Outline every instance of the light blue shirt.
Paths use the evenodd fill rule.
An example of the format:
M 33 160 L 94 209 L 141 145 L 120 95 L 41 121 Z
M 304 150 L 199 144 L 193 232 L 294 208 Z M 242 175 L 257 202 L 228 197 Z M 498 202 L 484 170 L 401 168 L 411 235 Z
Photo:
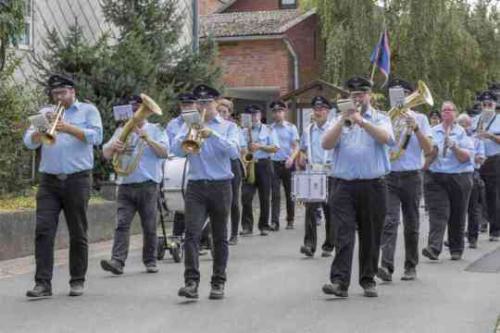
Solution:
M 285 161 L 291 156 L 292 152 L 292 145 L 298 143 L 299 139 L 298 131 L 295 125 L 289 122 L 285 121 L 282 124 L 274 123 L 270 126 L 275 132 L 278 139 L 280 148 L 272 157 L 272 161 Z
M 275 132 L 271 127 L 264 124 L 260 124 L 253 127 L 252 130 L 252 137 L 253 143 L 257 143 L 268 146 L 273 145 L 280 149 L 278 138 Z M 254 154 L 254 158 L 258 160 L 261 159 L 266 159 L 270 158 L 273 154 L 268 153 L 261 150 L 257 150 Z M 248 129 L 243 129 L 244 134 L 242 137 L 241 147 L 247 150 L 248 146 L 248 142 L 249 138 L 248 133 Z
M 160 184 L 162 176 L 162 163 L 164 159 L 157 156 L 149 145 L 141 139 L 139 137 L 135 132 L 132 132 L 129 137 L 130 148 L 136 153 L 138 149 L 143 149 L 143 153 L 135 170 L 129 176 L 118 176 L 117 180 L 117 184 L 125 184 L 140 183 L 148 181 L 152 181 Z M 162 146 L 168 151 L 169 147 L 169 143 L 168 138 L 164 130 L 158 125 L 145 122 L 143 128 L 149 138 Z M 119 137 L 124 127 L 116 128 L 112 138 L 102 147 L 105 149 L 115 140 Z
M 357 125 L 353 125 L 350 127 L 343 127 L 339 141 L 333 150 L 332 166 L 330 176 L 346 180 L 365 179 L 373 179 L 381 177 L 389 173 L 390 169 L 389 149 L 388 145 L 379 143 L 369 134 L 362 128 Z M 394 137 L 391 122 L 388 116 L 381 112 L 371 108 L 363 114 L 363 118 L 368 122 L 387 131 L 390 136 L 390 141 L 394 141 Z
M 184 121 L 181 115 L 180 115 L 175 118 L 171 119 L 167 125 L 166 130 L 169 142 L 171 144 L 174 142 L 175 138 L 184 124 Z
M 217 116 L 204 125 L 213 130 L 213 135 L 204 140 L 200 153 L 187 155 L 183 150 L 181 146 L 187 135 L 188 131 L 188 127 L 185 123 L 176 137 L 172 147 L 172 151 L 176 156 L 183 157 L 187 156 L 189 164 L 188 180 L 231 180 L 234 176 L 231 170 L 231 159 L 239 158 L 238 141 L 239 132 L 237 125 L 232 122 L 224 120 L 221 116 Z
M 500 136 L 500 114 L 496 113 L 493 117 L 495 118 L 489 122 L 484 124 L 484 130 L 495 135 Z M 483 139 L 485 148 L 485 156 L 488 157 L 500 154 L 500 145 L 492 140 L 488 139 Z M 473 117 L 472 127 L 475 131 L 477 128 L 480 115 Z
M 400 158 L 391 162 L 391 171 L 408 171 L 421 170 L 424 164 L 424 159 L 423 152 L 417 137 L 413 132 L 406 150 Z M 432 138 L 432 131 L 426 116 L 424 115 L 410 110 L 409 112 L 416 118 L 416 122 L 420 130 L 425 137 Z M 397 152 L 402 145 L 404 140 L 406 130 L 403 130 L 403 132 L 398 143 L 390 146 L 390 152 Z
M 101 118 L 99 112 L 95 106 L 91 104 L 76 101 L 73 105 L 64 111 L 64 121 L 77 127 L 84 132 L 85 138 L 85 142 L 81 141 L 74 136 L 66 133 L 57 133 L 56 142 L 52 145 L 42 145 L 39 171 L 43 173 L 54 174 L 69 174 L 92 169 L 94 164 L 93 147 L 102 143 L 103 133 Z M 35 130 L 32 126 L 26 132 L 24 136 L 24 143 L 27 148 L 33 150 L 41 146 L 32 142 L 31 137 Z M 54 108 L 43 108 L 40 113 L 52 112 Z
M 443 157 L 443 148 L 446 135 L 442 123 L 432 128 L 433 134 L 434 145 L 438 147 L 438 155 L 434 162 L 430 165 L 429 169 L 431 172 L 442 173 L 461 173 L 472 172 L 474 169 L 473 160 L 474 162 L 474 145 L 472 140 L 461 126 L 455 124 L 449 134 L 449 139 L 455 142 L 459 147 L 468 151 L 471 157 L 467 161 L 463 163 L 458 160 L 453 152 L 449 149 L 447 149 L 446 157 Z
M 331 162 L 331 151 L 328 151 L 322 148 L 322 138 L 326 131 L 330 126 L 330 122 L 325 122 L 321 128 L 315 123 L 310 124 L 304 131 L 301 138 L 300 147 L 301 150 L 307 153 L 308 161 L 309 164 L 327 164 Z

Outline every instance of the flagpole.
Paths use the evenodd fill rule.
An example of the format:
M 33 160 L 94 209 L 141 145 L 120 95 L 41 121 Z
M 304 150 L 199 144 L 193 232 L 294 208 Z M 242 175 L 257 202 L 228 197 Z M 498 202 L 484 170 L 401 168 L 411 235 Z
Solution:
M 378 59 L 380 55 L 380 41 L 381 41 L 383 37 L 384 32 L 383 30 L 380 36 L 378 45 L 377 49 L 377 53 L 375 59 L 375 60 L 372 65 L 373 65 L 371 74 L 370 79 L 371 82 L 373 82 L 374 77 L 376 69 L 376 65 L 378 61 Z

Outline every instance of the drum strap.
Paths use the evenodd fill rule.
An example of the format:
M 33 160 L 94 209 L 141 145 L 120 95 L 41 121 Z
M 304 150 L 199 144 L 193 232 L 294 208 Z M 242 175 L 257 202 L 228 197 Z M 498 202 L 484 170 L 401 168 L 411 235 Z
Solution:
M 309 142 L 307 151 L 308 159 L 309 163 L 308 163 L 310 167 L 315 163 L 313 163 L 312 154 L 312 136 L 313 128 L 315 124 L 316 123 L 312 122 L 309 127 Z M 325 149 L 323 156 L 323 158 L 321 162 L 321 165 L 325 166 L 326 164 L 328 153 L 327 149 L 326 151 Z

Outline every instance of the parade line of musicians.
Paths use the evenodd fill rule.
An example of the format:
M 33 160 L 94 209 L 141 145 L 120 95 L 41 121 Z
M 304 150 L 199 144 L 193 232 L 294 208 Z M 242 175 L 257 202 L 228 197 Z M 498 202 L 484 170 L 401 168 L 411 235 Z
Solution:
M 239 127 L 233 119 L 233 104 L 211 87 L 200 85 L 191 92 L 178 95 L 179 110 L 204 110 L 204 123 L 198 133 L 203 140 L 200 152 L 188 154 L 182 147 L 189 130 L 181 115 L 171 120 L 166 129 L 144 120 L 136 125 L 127 143 L 120 141 L 121 126 L 103 146 L 103 156 L 108 159 L 127 150 L 142 150 L 134 172 L 117 178 L 117 221 L 110 259 L 101 261 L 102 269 L 116 275 L 123 274 L 129 247 L 130 225 L 135 214 L 139 213 L 143 234 L 143 262 L 148 273 L 157 273 L 157 205 L 162 174 L 162 164 L 169 155 L 188 158 L 189 164 L 185 194 L 185 213 L 176 213 L 173 234 L 184 237 L 184 285 L 178 291 L 178 296 L 197 299 L 200 281 L 199 258 L 203 229 L 208 216 L 213 242 L 213 266 L 209 299 L 222 299 L 227 278 L 228 245 L 237 245 L 240 236 L 249 236 L 258 230 L 262 237 L 282 229 L 292 229 L 299 223 L 305 223 L 305 236 L 299 252 L 310 258 L 320 251 L 323 257 L 333 256 L 329 280 L 321 289 L 325 294 L 348 298 L 356 233 L 359 241 L 359 282 L 366 297 L 378 297 L 375 277 L 391 282 L 397 266 L 402 265 L 402 280 L 416 280 L 420 253 L 429 260 L 438 260 L 446 245 L 452 260 L 461 260 L 465 247 L 465 236 L 469 248 L 477 248 L 478 235 L 488 223 L 489 241 L 498 241 L 500 234 L 500 111 L 497 105 L 499 86 L 494 85 L 479 95 L 480 111 L 473 119 L 458 110 L 452 101 L 446 101 L 428 116 L 411 110 L 406 111 L 397 128 L 411 129 L 404 153 L 391 160 L 404 138 L 385 112 L 375 109 L 371 103 L 372 81 L 355 76 L 344 84 L 355 106 L 342 113 L 331 114 L 335 106 L 323 96 L 315 96 L 311 102 L 313 117 L 300 137 L 295 125 L 287 121 L 288 104 L 279 100 L 271 103 L 273 123 L 262 123 L 263 109 L 256 105 L 248 105 L 244 112 L 251 115 L 251 129 Z M 27 296 L 34 298 L 51 296 L 55 234 L 61 209 L 65 215 L 70 237 L 69 261 L 70 279 L 69 296 L 83 295 L 88 263 L 87 211 L 90 194 L 94 146 L 102 145 L 103 129 L 99 112 L 95 106 L 78 100 L 74 80 L 63 75 L 52 75 L 47 82 L 53 104 L 61 103 L 65 110 L 56 123 L 57 139 L 53 145 L 44 144 L 43 134 L 32 126 L 25 132 L 24 143 L 29 150 L 41 148 L 40 181 L 37 195 L 35 247 L 36 268 L 34 289 L 27 291 Z M 325 203 L 305 203 L 305 221 L 296 221 L 291 191 L 292 172 L 293 168 L 328 172 L 329 197 Z M 419 251 L 419 207 L 423 196 L 430 226 L 427 245 Z M 403 220 L 404 262 L 394 261 L 399 223 Z M 392 80 L 390 87 L 399 86 L 408 96 L 416 89 L 412 84 L 403 80 Z M 250 181 L 241 157 L 251 153 L 254 180 Z M 286 217 L 280 218 L 280 190 L 282 184 L 286 199 Z M 137 96 L 130 96 L 126 102 L 136 111 L 143 101 Z M 259 199 L 259 216 L 254 218 L 251 202 L 257 191 Z M 318 243 L 317 228 L 323 222 L 326 230 L 324 242 Z M 43 108 L 40 113 L 52 112 L 53 108 Z

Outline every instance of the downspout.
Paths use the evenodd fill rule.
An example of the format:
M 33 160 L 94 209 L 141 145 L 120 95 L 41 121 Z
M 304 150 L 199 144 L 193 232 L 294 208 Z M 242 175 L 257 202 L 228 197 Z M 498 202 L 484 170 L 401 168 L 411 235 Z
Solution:
M 298 56 L 293 47 L 289 39 L 288 38 L 284 38 L 283 40 L 289 52 L 292 57 L 294 65 L 294 90 L 300 89 L 299 88 L 299 61 Z
M 294 74 L 293 85 L 295 90 L 299 89 L 300 85 L 299 76 L 299 61 L 298 56 L 293 47 L 289 39 L 285 37 L 283 40 L 293 60 Z M 300 133 L 302 133 L 303 128 L 303 115 L 301 111 L 299 114 L 297 114 L 297 119 L 299 127 Z M 294 109 L 294 111 L 297 113 L 297 100 L 295 96 L 293 99 Z

